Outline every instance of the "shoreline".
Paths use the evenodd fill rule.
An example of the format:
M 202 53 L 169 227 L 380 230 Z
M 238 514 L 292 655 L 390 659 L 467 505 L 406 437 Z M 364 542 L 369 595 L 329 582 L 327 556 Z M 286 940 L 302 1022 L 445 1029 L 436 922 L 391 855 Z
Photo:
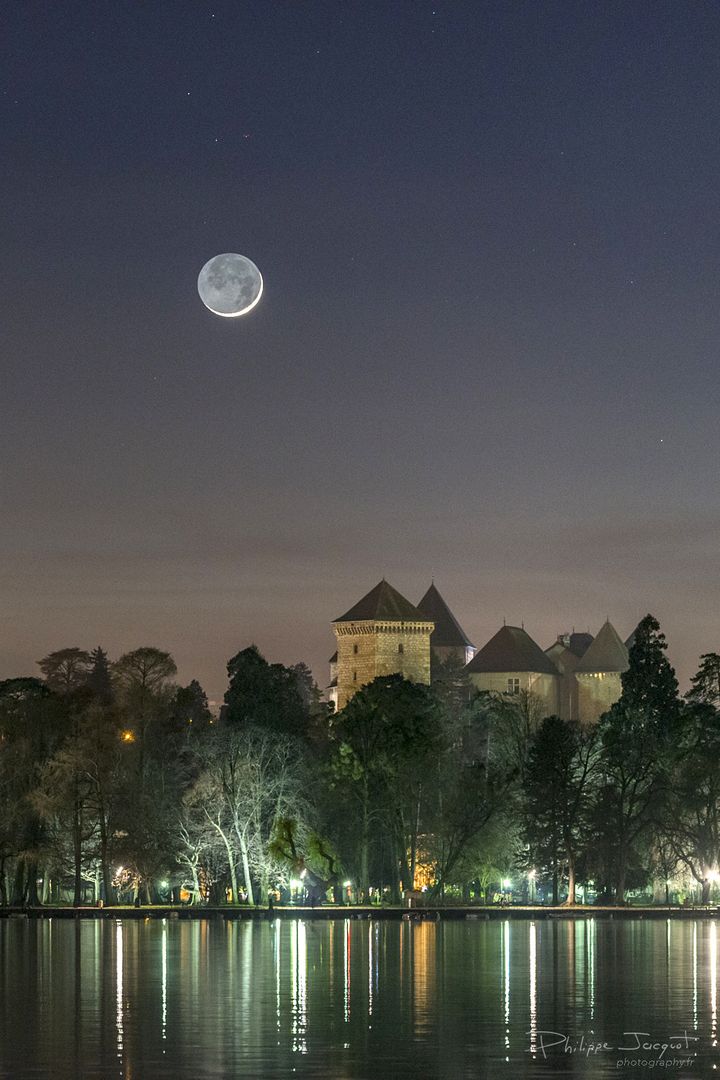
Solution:
M 579 920 L 598 919 L 617 920 L 720 918 L 720 905 L 689 907 L 624 907 L 576 906 L 572 908 L 546 906 L 474 907 L 459 906 L 416 908 L 409 909 L 398 906 L 378 907 L 359 905 L 309 907 L 276 905 L 272 910 L 266 907 L 218 906 L 149 905 L 138 907 L 130 905 L 98 906 L 47 906 L 38 907 L 0 907 L 0 919 L 162 919 L 243 921 L 294 920 L 337 920 L 452 921 L 543 920 L 562 919 Z

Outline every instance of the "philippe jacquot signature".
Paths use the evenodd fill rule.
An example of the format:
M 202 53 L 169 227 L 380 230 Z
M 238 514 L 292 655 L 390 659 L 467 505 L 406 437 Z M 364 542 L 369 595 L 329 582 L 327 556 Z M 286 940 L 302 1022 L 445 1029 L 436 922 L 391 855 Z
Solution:
M 610 1042 L 596 1037 L 594 1033 L 569 1034 L 543 1030 L 526 1033 L 533 1039 L 528 1052 L 541 1054 L 546 1060 L 549 1055 L 559 1053 L 589 1058 L 606 1053 L 620 1053 L 653 1055 L 656 1060 L 661 1060 L 668 1054 L 682 1053 L 691 1054 L 698 1040 L 697 1036 L 690 1035 L 687 1031 L 659 1039 L 649 1032 L 633 1031 L 625 1031 L 617 1042 Z

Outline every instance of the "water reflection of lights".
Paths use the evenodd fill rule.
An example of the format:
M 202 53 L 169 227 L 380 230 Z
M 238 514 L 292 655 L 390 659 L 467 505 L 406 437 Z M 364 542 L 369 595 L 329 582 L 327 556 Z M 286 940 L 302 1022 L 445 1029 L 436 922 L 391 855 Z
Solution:
M 368 1017 L 371 1018 L 373 1010 L 373 969 L 374 965 L 373 948 L 374 943 L 373 940 L 375 925 L 368 927 Z
M 281 975 L 280 952 L 280 938 L 281 920 L 277 917 L 275 921 L 274 934 L 275 964 L 276 992 L 276 1024 L 278 1032 L 280 1032 L 281 1026 Z
M 594 917 L 588 919 L 586 925 L 588 938 L 587 945 L 587 958 L 589 977 L 589 996 L 590 1018 L 592 1021 L 595 1017 L 595 955 L 596 933 L 596 922 Z
M 710 937 L 710 987 L 711 1021 L 711 1038 L 713 1047 L 717 1046 L 717 959 L 717 923 L 713 920 L 710 925 L 709 929 Z
M 505 920 L 503 925 L 502 946 L 503 966 L 504 996 L 505 1043 L 505 1047 L 509 1049 L 510 1043 L 509 1025 L 510 1023 L 510 920 Z
M 530 1053 L 535 1056 L 537 1049 L 537 929 L 534 921 L 530 923 L 529 940 L 530 987 Z
M 350 920 L 345 918 L 344 922 L 345 942 L 344 965 L 344 1018 L 345 1022 L 349 1022 L 350 1016 L 350 1002 L 351 998 L 350 991 L 351 963 L 351 939 Z
M 306 1030 L 307 1026 L 307 939 L 306 934 L 307 928 L 304 920 L 297 920 L 293 925 L 291 958 L 292 962 L 292 1047 L 293 1051 L 305 1054 L 307 1050 Z
M 694 1030 L 698 1030 L 698 954 L 697 931 L 697 920 L 693 924 L 693 1022 Z
M 163 918 L 162 925 L 161 952 L 162 978 L 162 1028 L 161 1032 L 162 1040 L 167 1040 L 167 921 Z M 165 1054 L 165 1048 L 163 1048 L 163 1054 Z
M 436 1009 L 436 964 L 437 928 L 435 923 L 423 921 L 413 925 L 410 934 L 410 940 L 414 1026 L 417 1033 L 429 1030 L 432 1024 Z
M 123 936 L 122 922 L 117 919 L 116 926 L 116 1020 L 117 1042 L 118 1057 L 122 1058 L 123 1046 Z

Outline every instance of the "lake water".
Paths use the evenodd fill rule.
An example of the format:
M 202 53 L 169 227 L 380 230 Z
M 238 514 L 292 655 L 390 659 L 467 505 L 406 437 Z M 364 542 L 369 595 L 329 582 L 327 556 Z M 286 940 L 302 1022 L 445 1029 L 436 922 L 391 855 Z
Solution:
M 371 1080 L 496 1077 L 519 1078 L 718 1075 L 718 926 L 716 921 L 573 920 L 424 922 L 356 921 L 54 920 L 0 920 L 0 1075 L 4 1078 L 185 1078 L 224 1077 L 270 1078 L 305 1077 Z M 676 1045 L 639 1051 L 638 1042 L 672 1043 Z M 591 1042 L 609 1044 L 597 1053 L 587 1053 Z

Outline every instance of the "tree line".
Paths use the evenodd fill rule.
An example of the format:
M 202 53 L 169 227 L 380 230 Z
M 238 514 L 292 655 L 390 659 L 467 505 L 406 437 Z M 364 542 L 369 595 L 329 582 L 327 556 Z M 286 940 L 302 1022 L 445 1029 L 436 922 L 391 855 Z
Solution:
M 435 663 L 431 686 L 410 683 L 393 674 L 361 688 L 339 714 L 330 713 L 305 665 L 268 664 L 254 645 L 230 659 L 224 705 L 216 718 L 198 681 L 178 687 L 173 657 L 154 646 L 132 650 L 111 663 L 104 649 L 61 648 L 38 661 L 41 677 L 0 681 L 0 902 L 13 905 L 95 901 L 112 902 L 266 903 L 270 895 L 287 901 L 293 890 L 311 901 L 352 897 L 396 901 L 415 885 L 436 898 L 483 899 L 507 877 L 555 902 L 575 903 L 578 886 L 591 887 L 601 901 L 624 903 L 629 892 L 663 881 L 668 899 L 671 880 L 693 882 L 706 903 L 720 863 L 720 655 L 705 653 L 689 693 L 681 697 L 658 622 L 650 614 L 637 627 L 619 701 L 592 727 L 544 715 L 539 700 L 529 693 L 506 695 L 473 691 L 460 662 Z

